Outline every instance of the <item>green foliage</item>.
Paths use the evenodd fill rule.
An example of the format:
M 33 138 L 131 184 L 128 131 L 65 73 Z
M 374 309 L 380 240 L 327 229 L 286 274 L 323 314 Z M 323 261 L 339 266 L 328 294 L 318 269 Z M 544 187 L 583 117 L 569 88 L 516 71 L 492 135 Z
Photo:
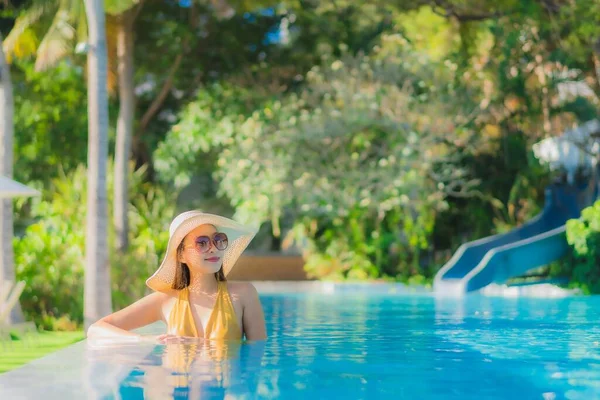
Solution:
M 164 148 L 157 156 L 157 169 L 171 177 L 174 170 L 190 175 L 189 163 L 204 158 L 203 153 L 218 149 L 216 178 L 220 183 L 220 192 L 231 200 L 237 211 L 237 218 L 248 223 L 271 222 L 278 237 L 279 222 L 283 215 L 289 215 L 303 227 L 295 229 L 303 238 L 314 242 L 307 252 L 309 271 L 319 276 L 340 276 L 358 279 L 383 276 L 406 277 L 419 269 L 419 253 L 427 248 L 435 213 L 446 206 L 445 199 L 448 192 L 468 192 L 475 183 L 467 179 L 468 172 L 457 164 L 453 154 L 454 142 L 469 142 L 470 132 L 461 125 L 461 114 L 445 102 L 452 71 L 429 61 L 426 56 L 411 51 L 408 43 L 399 36 L 385 36 L 371 56 L 354 56 L 347 54 L 340 58 L 326 58 L 322 67 L 315 67 L 306 76 L 303 91 L 264 103 L 248 117 L 243 117 L 244 108 L 236 105 L 246 97 L 230 98 L 221 116 L 209 98 L 203 98 L 187 107 L 181 121 L 169 135 Z M 334 261 L 341 265 L 330 273 L 318 272 L 324 263 Z M 396 258 L 384 256 L 394 244 L 399 247 Z M 318 230 L 308 229 L 314 223 Z
M 398 210 L 390 210 L 381 220 L 358 208 L 346 217 L 335 217 L 332 221 L 325 218 L 306 218 L 298 223 L 291 233 L 299 241 L 305 243 L 304 252 L 306 260 L 305 268 L 309 276 L 322 279 L 337 280 L 393 279 L 408 282 L 412 276 L 420 276 L 424 279 L 431 278 L 433 271 L 421 262 L 421 254 L 430 247 L 429 239 L 432 234 L 434 210 L 425 206 L 416 219 Z
M 35 57 L 35 68 L 38 72 L 53 67 L 67 56 L 72 54 L 76 43 L 87 39 L 87 25 L 84 1 L 79 0 L 34 0 L 29 2 L 20 11 L 14 27 L 6 39 L 5 48 L 10 61 L 13 55 L 20 59 Z
M 597 55 L 598 37 L 600 37 L 600 3 L 594 0 L 579 0 L 579 1 L 571 3 L 566 7 L 562 7 L 558 13 L 558 22 L 563 28 L 562 32 L 564 39 L 561 44 L 562 49 L 567 57 L 582 64 L 586 64 L 593 59 L 595 51 Z
M 14 169 L 15 179 L 25 182 L 39 181 L 41 185 L 46 184 L 62 170 L 68 173 L 87 160 L 87 116 L 86 109 L 87 99 L 83 71 L 64 63 L 59 64 L 56 68 L 43 73 L 35 72 L 32 63 L 18 63 L 18 68 L 14 74 L 17 83 L 14 86 L 15 113 L 14 117 L 15 131 L 15 162 Z
M 52 200 L 44 200 L 34 205 L 32 212 L 39 221 L 29 226 L 26 230 L 24 236 L 14 240 L 15 262 L 17 279 L 26 281 L 26 286 L 21 297 L 21 304 L 25 313 L 44 329 L 53 329 L 53 319 L 65 315 L 75 322 L 83 321 L 83 288 L 85 229 L 81 228 L 85 226 L 85 170 L 80 168 L 71 176 L 53 180 Z
M 27 282 L 21 301 L 24 312 L 44 329 L 64 329 L 69 326 L 69 320 L 79 326 L 83 320 L 83 280 L 85 256 L 86 196 L 86 169 L 80 166 L 72 173 L 53 180 L 50 189 L 44 193 L 43 199 L 33 204 L 32 215 L 37 221 L 27 228 L 24 235 L 14 240 L 16 274 L 18 279 Z M 130 176 L 131 188 L 131 202 L 129 212 L 131 225 L 130 234 L 130 249 L 123 256 L 111 250 L 111 276 L 114 308 L 119 309 L 143 296 L 146 292 L 145 280 L 157 267 L 164 253 L 168 239 L 168 225 L 173 214 L 175 199 L 157 187 L 150 187 L 142 182 L 145 169 L 139 169 Z M 109 242 L 114 250 L 114 232 L 110 230 Z M 112 198 L 112 180 L 109 180 L 109 202 Z
M 573 8 L 567 5 L 555 15 L 544 7 L 533 2 L 525 6 L 524 12 L 518 13 L 507 21 L 499 20 L 491 21 L 487 24 L 495 39 L 487 57 L 483 74 L 477 74 L 483 85 L 488 85 L 489 101 L 486 105 L 489 111 L 488 123 L 498 124 L 510 132 L 520 131 L 526 132 L 531 140 L 536 140 L 543 135 L 559 134 L 588 112 L 588 103 L 594 101 L 588 94 L 582 93 L 573 96 L 565 93 L 565 84 L 574 85 L 580 82 L 587 82 L 593 90 L 597 90 L 598 83 L 596 74 L 590 69 L 591 63 L 583 64 L 572 56 L 574 49 L 567 49 L 566 38 L 573 27 L 570 22 L 557 17 Z M 581 19 L 574 25 L 583 26 L 595 23 L 593 13 L 584 16 L 581 12 Z M 585 51 L 589 56 L 593 46 L 587 46 Z M 588 40 L 593 41 L 598 39 L 588 36 Z M 469 78 L 475 77 L 470 73 Z
M 433 60 L 442 61 L 448 58 L 459 46 L 460 38 L 456 33 L 456 29 L 453 25 L 451 21 L 438 14 L 434 13 L 432 9 L 428 7 L 422 7 L 413 11 L 398 14 L 396 21 L 401 27 L 405 37 L 412 43 L 415 48 L 427 53 Z
M 445 248 L 449 243 L 451 248 L 456 248 L 465 240 L 477 239 L 493 233 L 502 233 L 522 224 L 538 214 L 544 205 L 544 189 L 550 181 L 549 169 L 541 165 L 527 148 L 526 136 L 514 134 L 505 139 L 484 138 L 480 140 L 487 144 L 462 158 L 461 163 L 472 171 L 474 177 L 481 182 L 478 188 L 480 195 L 467 198 L 454 198 L 449 201 L 450 207 L 437 217 L 435 239 L 438 247 Z M 457 237 L 453 232 L 462 232 L 465 236 Z M 459 241 L 451 243 L 452 239 Z
M 115 310 L 121 309 L 148 294 L 148 289 L 145 284 L 145 280 L 156 271 L 166 252 L 169 236 L 169 225 L 175 212 L 175 196 L 165 191 L 159 187 L 141 184 L 136 187 L 142 191 L 132 195 L 129 212 L 130 222 L 130 245 L 127 253 L 122 255 L 115 251 L 111 253 L 111 273 L 113 304 Z
M 475 25 L 471 22 L 469 38 L 478 50 L 468 52 L 469 61 L 466 66 L 462 55 L 449 53 L 446 62 L 452 62 L 462 66 L 463 72 L 458 75 L 457 90 L 467 87 L 478 94 L 479 107 L 474 115 L 472 128 L 479 133 L 479 147 L 464 152 L 461 162 L 480 182 L 478 196 L 467 198 L 451 198 L 449 210 L 438 215 L 435 225 L 434 242 L 436 249 L 456 249 L 462 242 L 509 230 L 525 222 L 540 211 L 544 200 L 544 188 L 550 180 L 549 170 L 532 157 L 531 145 L 546 136 L 558 135 L 581 120 L 586 121 L 598 115 L 597 106 L 592 98 L 581 95 L 565 95 L 565 85 L 574 85 L 584 80 L 594 86 L 589 67 L 576 62 L 568 52 L 564 52 L 565 41 L 558 38 L 576 25 L 556 16 L 574 10 L 569 5 L 550 11 L 538 2 L 502 2 L 493 4 L 482 1 L 497 10 L 454 2 L 450 3 L 462 15 L 492 12 L 506 12 L 506 17 L 484 19 Z M 589 24 L 595 17 L 581 13 L 581 24 Z
M 434 214 L 446 207 L 446 193 L 456 187 L 468 192 L 472 184 L 467 178 L 467 171 L 454 163 L 452 152 L 454 139 L 468 141 L 469 133 L 461 128 L 443 101 L 445 87 L 438 82 L 440 72 L 426 58 L 403 49 L 408 43 L 398 36 L 384 38 L 380 48 L 370 56 L 345 56 L 340 59 L 327 59 L 322 67 L 316 67 L 308 73 L 303 91 L 257 111 L 236 129 L 237 134 L 231 144 L 220 153 L 217 174 L 223 191 L 236 207 L 238 218 L 248 221 L 278 221 L 283 214 L 291 214 L 304 229 L 296 228 L 298 242 L 303 244 L 308 272 L 316 277 L 362 279 L 390 276 L 403 279 L 420 270 L 420 253 L 428 248 Z
M 140 0 L 104 0 L 104 8 L 106 13 L 112 15 L 117 16 L 124 13 L 137 6 L 140 2 Z
M 309 274 L 330 279 L 400 279 L 415 283 L 427 280 L 461 242 L 508 230 L 534 216 L 541 209 L 548 173 L 531 158 L 530 146 L 543 137 L 557 135 L 577 122 L 598 116 L 598 101 L 590 94 L 569 95 L 564 86 L 585 83 L 598 95 L 597 53 L 599 6 L 596 0 L 551 3 L 532 0 L 415 2 L 363 1 L 290 1 L 271 8 L 263 0 L 238 0 L 227 3 L 238 11 L 232 18 L 220 18 L 211 1 L 194 2 L 191 8 L 176 2 L 145 2 L 135 23 L 136 116 L 141 118 L 168 82 L 173 82 L 150 123 L 136 132 L 132 150 L 138 165 L 148 163 L 159 173 L 133 176 L 131 214 L 133 248 L 125 255 L 111 254 L 115 309 L 144 294 L 145 287 L 140 277 L 152 272 L 164 250 L 167 226 L 175 201 L 155 185 L 154 178 L 178 190 L 191 183 L 201 188 L 201 204 L 214 204 L 224 198 L 236 207 L 239 219 L 272 227 L 273 235 L 282 240 L 287 230 L 305 252 Z M 80 289 L 84 195 L 75 180 L 86 176 L 75 168 L 87 160 L 87 127 L 85 82 L 81 56 L 75 56 L 44 74 L 35 73 L 33 62 L 19 61 L 11 65 L 15 91 L 15 178 L 46 190 L 43 202 L 32 202 L 36 222 L 17 244 L 23 276 L 42 275 L 52 283 L 33 282 L 42 301 L 64 309 L 75 305 L 59 303 L 48 290 L 58 284 L 73 293 Z M 50 63 L 57 54 L 71 54 L 75 38 L 85 38 L 82 1 L 34 1 L 20 4 L 29 8 L 20 13 L 20 37 L 14 58 L 32 56 Z M 109 12 L 121 13 L 137 1 L 110 1 Z M 107 18 L 109 54 L 114 56 L 114 18 Z M 51 306 L 45 305 L 46 325 L 58 326 Z M 28 201 L 19 201 L 21 214 L 29 216 Z M 53 57 L 48 57 L 53 43 L 60 45 Z M 36 308 L 31 292 L 26 309 Z M 59 6 L 74 12 L 57 14 Z
M 554 264 L 550 274 L 557 276 L 568 276 L 571 280 L 571 286 L 580 288 L 586 294 L 596 294 L 600 293 L 600 244 L 600 200 L 594 204 L 583 210 L 580 218 L 571 220 L 567 222 L 566 234 L 567 240 L 572 249 L 572 254 L 560 263 Z
M 208 169 L 214 169 L 215 157 L 211 151 L 226 146 L 235 134 L 235 128 L 243 119 L 243 115 L 248 114 L 264 101 L 265 94 L 260 91 L 249 90 L 243 87 L 237 87 L 214 84 L 204 88 L 199 92 L 196 100 L 188 105 L 181 113 L 179 122 L 173 126 L 167 137 L 158 147 L 155 153 L 155 160 L 154 167 L 164 182 L 173 182 L 176 187 L 181 188 L 189 184 L 191 177 Z

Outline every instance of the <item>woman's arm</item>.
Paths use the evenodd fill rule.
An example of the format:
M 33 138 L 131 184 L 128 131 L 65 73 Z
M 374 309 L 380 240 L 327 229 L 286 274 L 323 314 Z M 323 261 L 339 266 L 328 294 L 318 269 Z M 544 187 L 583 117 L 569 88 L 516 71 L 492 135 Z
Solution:
M 243 293 L 244 303 L 242 322 L 243 324 L 243 330 L 247 340 L 263 340 L 267 339 L 264 315 L 261 303 L 256 290 L 252 284 L 248 283 L 244 285 Z
M 123 338 L 140 339 L 141 335 L 130 331 L 150 324 L 162 319 L 162 306 L 167 296 L 159 292 L 154 292 L 123 309 L 100 319 L 89 327 L 87 331 L 87 335 L 88 339 L 108 338 Z

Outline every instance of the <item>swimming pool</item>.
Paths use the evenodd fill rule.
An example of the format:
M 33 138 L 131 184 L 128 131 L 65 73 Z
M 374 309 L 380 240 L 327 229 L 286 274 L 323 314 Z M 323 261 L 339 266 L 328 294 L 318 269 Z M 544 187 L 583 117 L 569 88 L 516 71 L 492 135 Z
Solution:
M 31 398 L 44 393 L 44 398 L 80 398 L 83 390 L 89 398 L 156 399 L 211 398 L 358 399 L 375 398 L 438 399 L 600 399 L 600 297 L 572 297 L 556 299 L 524 298 L 502 298 L 471 295 L 464 299 L 436 298 L 428 294 L 384 293 L 346 290 L 342 293 L 305 292 L 261 294 L 270 338 L 266 343 L 221 346 L 180 344 L 167 346 L 131 345 L 91 348 L 82 342 L 21 369 L 0 376 L 0 399 Z

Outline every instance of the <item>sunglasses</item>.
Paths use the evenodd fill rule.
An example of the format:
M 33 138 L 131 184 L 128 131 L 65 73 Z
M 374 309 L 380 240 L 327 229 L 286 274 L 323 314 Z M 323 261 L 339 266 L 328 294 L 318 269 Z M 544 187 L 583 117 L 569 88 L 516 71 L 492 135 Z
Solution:
M 217 250 L 223 250 L 227 249 L 228 245 L 228 238 L 226 234 L 221 232 L 216 232 L 212 237 L 206 236 L 200 236 L 195 239 L 195 246 L 201 253 L 205 253 L 209 251 L 212 243 Z

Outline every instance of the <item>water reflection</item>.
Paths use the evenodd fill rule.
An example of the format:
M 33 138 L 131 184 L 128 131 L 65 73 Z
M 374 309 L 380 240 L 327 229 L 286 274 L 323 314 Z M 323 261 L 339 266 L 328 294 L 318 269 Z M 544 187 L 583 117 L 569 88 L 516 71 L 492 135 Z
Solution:
M 170 343 L 166 345 L 126 345 L 119 347 L 88 350 L 86 371 L 87 387 L 96 398 L 137 399 L 286 398 L 387 398 L 452 399 L 559 398 L 598 398 L 600 393 L 600 325 L 597 321 L 600 299 L 507 299 L 473 296 L 462 299 L 441 299 L 430 296 L 407 296 L 295 294 L 262 296 L 269 338 L 266 342 L 248 343 L 218 342 Z
M 258 390 L 258 379 L 266 342 L 246 342 L 248 343 L 200 340 L 196 342 L 178 343 L 170 343 L 155 346 L 139 345 L 88 346 L 86 371 L 88 392 L 91 398 L 113 399 L 186 399 L 223 398 L 232 396 L 236 398 L 251 398 Z M 101 376 L 101 380 L 96 379 Z
M 506 368 L 517 379 L 523 380 L 541 396 L 545 398 L 586 399 L 600 397 L 600 326 L 598 319 L 600 297 L 552 299 L 518 298 L 514 299 L 494 298 L 472 295 L 462 299 L 436 299 L 436 333 L 447 347 L 470 352 L 474 351 L 484 356 L 489 364 L 496 365 L 493 369 Z

